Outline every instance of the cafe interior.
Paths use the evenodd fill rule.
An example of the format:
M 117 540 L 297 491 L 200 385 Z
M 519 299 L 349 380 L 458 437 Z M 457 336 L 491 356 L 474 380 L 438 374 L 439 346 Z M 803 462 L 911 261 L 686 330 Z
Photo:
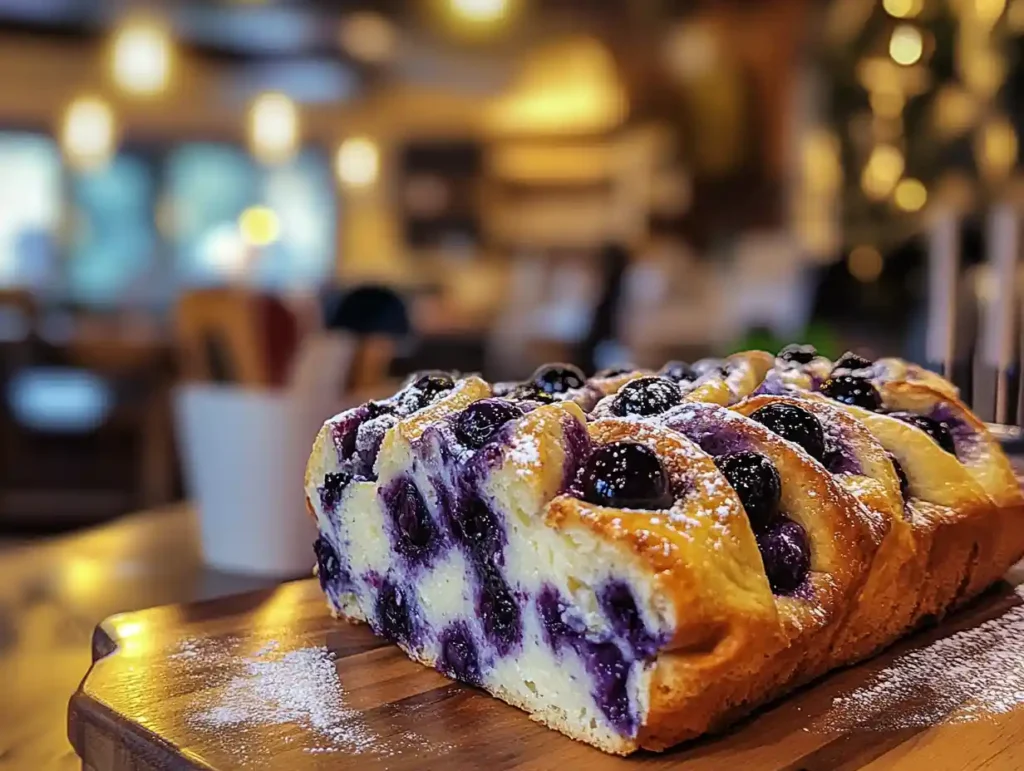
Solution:
M 957 354 L 970 370 L 977 305 L 985 302 L 989 210 L 1016 206 L 1023 0 L 710 0 L 607 3 L 590 0 L 395 0 L 104 2 L 97 0 L 9 0 L 0 5 L 0 526 L 15 542 L 189 499 L 189 465 L 205 463 L 182 393 L 199 384 L 311 405 L 294 446 L 308 446 L 318 422 L 347 406 L 390 392 L 410 373 L 427 368 L 479 372 L 496 381 L 523 378 L 544 361 L 572 361 L 591 371 L 628 362 L 642 367 L 806 339 L 833 356 L 850 347 L 928 361 L 928 276 L 935 229 L 952 222 L 970 311 L 959 314 Z
M 985 420 L 1017 420 L 1012 398 L 992 408 L 992 367 L 1018 389 L 1016 348 L 984 342 L 992 321 L 1016 333 L 1007 298 L 1019 297 L 1021 182 L 1018 143 L 1024 117 L 1024 0 L 165 0 L 1 0 L 0 31 L 0 675 L 8 688 L 0 706 L 0 768 L 80 768 L 65 733 L 66 701 L 88 667 L 94 626 L 114 612 L 218 596 L 311 574 L 311 535 L 301 531 L 300 569 L 269 559 L 276 542 L 305 524 L 301 472 L 320 423 L 348 407 L 391 394 L 413 373 L 431 369 L 481 374 L 491 381 L 521 380 L 544 362 L 573 362 L 588 372 L 629 364 L 644 367 L 802 341 L 826 354 L 898 355 L 946 371 Z M 243 521 L 225 538 L 215 523 L 231 516 Z

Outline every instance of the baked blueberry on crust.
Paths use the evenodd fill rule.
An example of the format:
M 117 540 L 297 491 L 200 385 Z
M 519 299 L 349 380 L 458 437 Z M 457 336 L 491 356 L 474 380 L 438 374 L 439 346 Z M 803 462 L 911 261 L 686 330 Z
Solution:
M 305 501 L 320 530 L 310 555 L 332 614 L 364 623 L 416 661 L 528 712 L 536 721 L 610 753 L 661 750 L 706 733 L 824 672 L 866 658 L 914 628 L 923 617 L 938 617 L 984 590 L 1024 554 L 1024 499 L 1002 450 L 945 379 L 907 362 L 846 354 L 834 363 L 807 345 L 771 353 L 751 351 L 653 370 L 603 371 L 589 379 L 573 364 L 544 364 L 525 382 L 496 384 L 443 371 L 416 372 L 394 396 L 355 407 L 328 420 L 317 437 L 306 468 Z

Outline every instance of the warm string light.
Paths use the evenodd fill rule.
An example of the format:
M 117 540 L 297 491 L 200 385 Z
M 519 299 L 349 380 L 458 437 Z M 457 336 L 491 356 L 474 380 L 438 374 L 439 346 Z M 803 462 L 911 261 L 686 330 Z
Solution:
M 923 8 L 923 0 L 884 0 L 883 6 L 887 13 L 896 18 L 912 18 L 917 16 Z
M 896 147 L 889 145 L 878 145 L 873 151 L 863 170 L 861 180 L 862 188 L 867 196 L 876 200 L 881 200 L 887 197 L 899 181 L 904 169 L 904 159 L 902 154 Z
M 889 45 L 889 55 L 898 64 L 905 66 L 913 65 L 919 61 L 923 53 L 923 39 L 920 31 L 914 26 L 907 24 L 900 24 L 893 31 Z
M 927 191 L 922 181 L 912 178 L 905 178 L 898 183 L 893 194 L 893 200 L 896 207 L 905 212 L 912 213 L 921 210 L 927 202 Z

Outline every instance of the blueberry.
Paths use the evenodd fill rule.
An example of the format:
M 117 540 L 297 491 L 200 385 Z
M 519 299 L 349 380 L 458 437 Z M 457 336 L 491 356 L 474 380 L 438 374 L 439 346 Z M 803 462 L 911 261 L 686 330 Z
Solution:
M 612 378 L 628 374 L 637 370 L 634 366 L 622 366 L 618 367 L 613 367 L 605 368 L 595 373 L 594 378 Z
M 499 552 L 503 544 L 503 536 L 497 517 L 479 497 L 473 497 L 462 505 L 450 523 L 452 534 L 456 541 L 465 548 L 471 558 L 479 562 L 493 561 L 494 556 Z
M 598 707 L 610 724 L 623 734 L 629 736 L 634 735 L 636 728 L 636 716 L 631 712 L 628 685 L 630 666 L 618 645 L 610 642 L 605 643 L 590 643 L 585 646 L 583 656 L 594 683 L 592 694 Z
M 456 621 L 444 629 L 439 636 L 440 644 L 440 654 L 436 666 L 443 674 L 469 684 L 479 686 L 482 681 L 478 652 L 468 626 L 465 621 Z
M 377 458 L 385 435 L 390 428 L 399 422 L 399 417 L 389 413 L 382 413 L 378 417 L 364 422 L 360 425 L 356 437 L 356 454 L 359 462 L 358 471 L 362 476 L 369 480 L 376 480 L 375 467 Z
M 713 374 L 721 377 L 725 377 L 728 371 L 728 367 L 721 359 L 709 358 L 703 358 L 694 363 L 692 368 L 698 377 Z
M 810 551 L 806 532 L 800 524 L 788 519 L 783 519 L 765 531 L 757 535 L 757 541 L 771 589 L 777 594 L 789 594 L 798 588 L 806 578 L 810 567 Z
M 450 374 L 442 372 L 434 372 L 420 376 L 407 387 L 400 398 L 408 410 L 415 411 L 427 406 L 454 387 L 454 381 Z
M 531 382 L 541 390 L 549 394 L 559 394 L 582 387 L 585 383 L 585 376 L 580 369 L 570 364 L 557 363 L 544 365 L 538 368 L 531 377 Z
M 319 582 L 322 590 L 326 591 L 328 583 L 335 581 L 340 573 L 340 562 L 333 546 L 324 537 L 319 536 L 313 545 L 317 561 Z
M 615 634 L 627 642 L 634 655 L 640 658 L 647 658 L 657 652 L 658 642 L 655 637 L 647 628 L 642 618 L 634 596 L 628 584 L 622 581 L 611 581 L 604 587 L 599 596 L 601 607 L 610 622 L 611 627 Z
M 651 509 L 667 509 L 673 504 L 668 476 L 656 453 L 644 445 L 628 441 L 618 441 L 601 446 L 592 453 L 583 468 L 581 479 L 581 494 L 583 499 L 595 504 L 620 508 Z
M 542 390 L 536 385 L 532 383 L 524 383 L 518 385 L 508 393 L 506 398 L 516 401 L 533 401 L 541 403 L 553 403 L 555 400 L 554 396 L 546 391 Z
M 682 361 L 674 360 L 666 363 L 659 371 L 659 375 L 668 378 L 677 382 L 690 382 L 700 377 L 691 365 Z
M 365 407 L 366 413 L 366 420 L 370 420 L 385 414 L 394 414 L 394 405 L 390 403 L 381 401 L 371 401 L 366 403 Z
M 389 485 L 381 493 L 385 504 L 385 508 L 391 519 L 394 535 L 395 550 L 404 557 L 412 559 L 421 559 L 433 548 L 437 533 L 437 527 L 422 496 L 412 480 L 404 477 Z
M 736 492 L 755 531 L 767 528 L 777 513 L 781 495 L 781 480 L 777 470 L 768 458 L 760 454 L 752 452 L 738 452 L 716 458 L 716 464 Z
M 877 411 L 882 405 L 882 400 L 878 391 L 868 379 L 858 376 L 847 374 L 830 377 L 821 385 L 820 390 L 824 395 L 842 403 L 863 408 L 870 411 Z
M 579 636 L 562 618 L 562 613 L 565 605 L 557 589 L 549 585 L 544 585 L 537 596 L 536 603 L 546 642 L 556 653 L 565 644 L 575 641 Z
M 391 581 L 386 579 L 382 584 L 376 599 L 375 608 L 376 619 L 379 633 L 394 642 L 409 645 L 413 634 L 413 625 L 411 609 L 405 592 L 398 586 Z
M 620 416 L 632 415 L 647 416 L 663 413 L 681 401 L 682 393 L 678 385 L 669 379 L 661 377 L 641 377 L 624 384 L 613 400 L 611 407 L 613 413 Z
M 846 352 L 836 361 L 833 367 L 833 372 L 848 370 L 856 370 L 868 368 L 872 366 L 872 362 L 869 360 L 852 352 Z
M 348 469 L 342 469 L 336 472 L 330 472 L 325 475 L 323 485 L 319 488 L 322 510 L 327 511 L 333 511 L 337 506 L 345 489 L 351 482 L 354 476 Z
M 820 461 L 825 458 L 825 441 L 823 428 L 817 417 L 805 409 L 793 405 L 775 402 L 767 405 L 755 411 L 750 417 L 781 437 L 800 446 L 812 457 Z
M 786 346 L 780 350 L 777 357 L 785 361 L 794 362 L 800 364 L 806 364 L 812 361 L 818 354 L 816 348 L 811 345 L 792 344 Z
M 467 446 L 476 449 L 482 447 L 507 422 L 523 415 L 522 409 L 509 401 L 498 399 L 484 399 L 471 404 L 455 419 L 454 430 L 457 438 Z
M 924 416 L 906 412 L 891 412 L 890 416 L 915 427 L 929 435 L 942 449 L 951 454 L 955 455 L 956 450 L 952 435 L 944 423 Z
M 905 501 L 908 496 L 909 490 L 909 481 L 901 464 L 895 456 L 890 454 L 890 459 L 893 465 L 896 474 L 899 480 L 900 492 Z
M 480 562 L 477 566 L 479 584 L 478 611 L 486 638 L 501 656 L 507 655 L 522 639 L 522 626 L 520 608 L 508 584 L 497 567 L 491 562 Z

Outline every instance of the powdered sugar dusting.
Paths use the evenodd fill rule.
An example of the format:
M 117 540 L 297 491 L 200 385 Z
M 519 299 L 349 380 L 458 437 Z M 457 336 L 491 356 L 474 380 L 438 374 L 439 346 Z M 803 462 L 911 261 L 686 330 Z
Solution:
M 172 658 L 190 659 L 190 666 L 196 664 L 230 668 L 230 674 L 223 688 L 208 692 L 217 694 L 215 702 L 202 704 L 189 717 L 189 722 L 195 729 L 211 731 L 217 736 L 229 737 L 231 754 L 243 765 L 260 762 L 261 746 L 251 729 L 293 724 L 310 733 L 316 739 L 304 749 L 310 753 L 370 754 L 387 757 L 395 756 L 410 748 L 417 753 L 447 751 L 451 748 L 438 746 L 411 732 L 404 736 L 402 748 L 393 746 L 376 733 L 359 711 L 348 706 L 346 694 L 335 668 L 334 656 L 326 647 L 310 647 L 282 652 L 276 642 L 268 642 L 248 657 L 234 655 L 227 649 L 241 645 L 241 640 L 226 641 L 183 641 Z
M 540 453 L 538 437 L 530 433 L 519 433 L 514 437 L 509 454 L 510 458 L 517 468 L 517 476 L 526 476 L 532 473 L 536 467 L 540 467 Z
M 1016 710 L 1024 704 L 1024 607 L 1019 604 L 998 617 L 901 656 L 859 688 L 835 698 L 830 710 L 814 724 L 815 729 L 827 731 L 874 730 L 893 730 L 942 724 L 971 722 Z

